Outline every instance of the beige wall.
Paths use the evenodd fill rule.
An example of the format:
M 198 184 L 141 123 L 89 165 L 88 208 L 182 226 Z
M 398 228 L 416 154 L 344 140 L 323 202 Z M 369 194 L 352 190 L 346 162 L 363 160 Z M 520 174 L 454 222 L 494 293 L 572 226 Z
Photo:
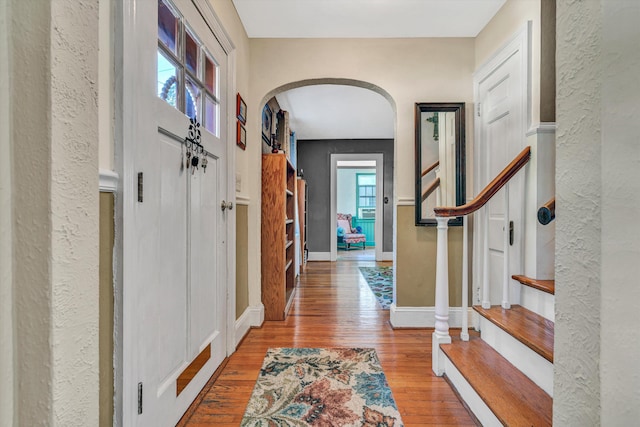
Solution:
M 492 57 L 497 50 L 504 45 L 518 32 L 526 25 L 527 21 L 532 21 L 532 37 L 531 92 L 532 100 L 531 123 L 536 124 L 540 122 L 540 74 L 541 28 L 541 0 L 508 0 L 494 17 L 478 35 L 475 40 L 475 69 L 479 68 Z
M 249 306 L 248 275 L 248 260 L 247 253 L 248 237 L 247 226 L 248 206 L 240 204 L 236 204 L 236 292 L 236 320 L 240 317 Z
M 100 216 L 100 250 L 99 273 L 100 280 L 99 289 L 99 353 L 100 375 L 99 385 L 100 397 L 100 418 L 99 425 L 104 427 L 113 425 L 113 395 L 114 391 L 113 384 L 113 329 L 114 303 L 113 270 L 114 224 L 114 197 L 112 193 L 101 193 L 99 202 Z
M 415 206 L 397 206 L 398 223 L 408 224 L 412 226 L 399 227 L 397 236 L 398 246 L 396 257 L 396 277 L 397 283 L 410 284 L 410 286 L 398 286 L 396 305 L 400 307 L 433 307 L 435 303 L 435 287 L 436 249 L 437 231 L 436 227 L 413 226 L 415 219 Z M 462 227 L 450 227 L 448 233 L 449 265 L 449 304 L 453 307 L 461 307 L 462 249 Z M 468 295 L 471 296 L 471 288 Z
M 265 100 L 278 92 L 283 86 L 289 88 L 307 80 L 342 79 L 354 81 L 365 87 L 375 86 L 388 98 L 394 110 L 396 131 L 394 176 L 397 199 L 414 200 L 414 106 L 416 102 L 472 102 L 472 75 L 474 68 L 474 39 L 448 39 L 251 39 L 251 98 Z M 249 286 L 251 295 L 260 295 L 259 264 L 250 265 Z M 260 148 L 258 144 L 248 147 L 250 170 L 260 171 Z M 251 175 L 251 200 L 260 200 L 260 174 Z M 400 279 L 396 282 L 400 294 L 411 294 L 418 284 Z M 412 216 L 410 221 L 397 220 L 397 233 L 412 231 L 415 227 Z M 255 122 L 247 130 L 253 140 L 260 141 L 260 122 Z M 249 212 L 249 226 L 259 230 L 259 212 Z M 260 104 L 249 107 L 249 115 L 260 115 Z M 248 244 L 259 248 L 260 242 L 256 239 Z

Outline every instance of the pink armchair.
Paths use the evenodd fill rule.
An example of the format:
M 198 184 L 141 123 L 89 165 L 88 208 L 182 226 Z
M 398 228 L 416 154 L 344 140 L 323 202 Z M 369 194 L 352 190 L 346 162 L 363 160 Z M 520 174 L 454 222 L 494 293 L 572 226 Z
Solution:
M 337 216 L 338 248 L 349 250 L 353 244 L 357 244 L 362 243 L 362 249 L 365 249 L 366 241 L 366 235 L 357 232 L 357 229 L 352 227 L 352 214 L 344 214 L 338 213 Z

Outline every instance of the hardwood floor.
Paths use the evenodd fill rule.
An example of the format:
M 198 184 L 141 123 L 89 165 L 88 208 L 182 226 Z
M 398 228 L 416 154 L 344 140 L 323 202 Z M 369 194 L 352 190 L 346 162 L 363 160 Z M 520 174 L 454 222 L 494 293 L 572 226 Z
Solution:
M 434 375 L 431 369 L 431 329 L 392 329 L 389 322 L 389 311 L 380 309 L 371 291 L 359 272 L 358 266 L 374 266 L 375 262 L 342 261 L 338 262 L 310 262 L 299 280 L 293 305 L 286 321 L 266 321 L 262 328 L 251 330 L 225 365 L 204 388 L 200 401 L 196 400 L 179 425 L 198 426 L 239 426 L 268 347 L 371 347 L 375 348 L 406 426 L 444 425 L 459 426 L 474 426 L 473 420 L 445 380 Z M 388 262 L 377 265 L 392 265 Z

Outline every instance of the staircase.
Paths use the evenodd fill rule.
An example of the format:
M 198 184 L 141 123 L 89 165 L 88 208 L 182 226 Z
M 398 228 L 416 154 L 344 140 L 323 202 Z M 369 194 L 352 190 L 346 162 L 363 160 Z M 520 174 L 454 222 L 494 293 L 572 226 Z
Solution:
M 433 348 L 432 367 L 436 375 L 444 375 L 483 426 L 550 426 L 552 422 L 553 370 L 555 282 L 551 280 L 539 280 L 524 276 L 509 274 L 510 247 L 513 243 L 512 226 L 509 216 L 509 181 L 530 161 L 531 151 L 528 146 L 471 201 L 464 205 L 434 208 L 438 229 L 436 267 L 435 312 L 435 330 L 432 337 Z M 462 312 L 467 313 L 468 278 L 467 269 L 467 215 L 480 211 L 476 221 L 484 232 L 474 236 L 482 252 L 477 300 L 483 305 L 473 306 L 473 322 L 481 336 L 470 337 L 464 315 L 460 337 L 452 338 L 449 334 L 449 293 L 447 231 L 449 218 L 462 216 L 463 220 L 463 247 Z M 503 187 L 504 207 L 503 222 L 503 268 L 501 276 L 501 295 L 492 295 L 489 280 L 489 213 L 486 207 L 481 210 Z M 547 225 L 555 215 L 555 198 L 542 207 L 550 210 L 539 223 Z
M 553 348 L 554 328 L 553 321 L 536 313 L 525 306 L 513 305 L 509 310 L 496 305 L 487 309 L 477 306 L 472 307 L 479 317 L 481 335 L 467 341 L 453 340 L 451 344 L 440 344 L 440 357 L 444 357 L 444 374 L 483 426 L 503 425 L 512 426 L 546 426 L 552 424 L 553 369 Z M 553 296 L 554 282 L 549 280 L 541 281 L 521 276 L 512 276 L 523 285 L 523 290 L 544 299 L 543 293 Z

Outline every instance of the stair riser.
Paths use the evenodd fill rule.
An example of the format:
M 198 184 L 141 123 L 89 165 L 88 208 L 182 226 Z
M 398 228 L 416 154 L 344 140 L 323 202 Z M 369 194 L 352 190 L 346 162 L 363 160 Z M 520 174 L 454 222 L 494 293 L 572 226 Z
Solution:
M 555 316 L 554 307 L 555 300 L 554 295 L 545 292 L 526 286 L 522 286 L 521 295 L 521 305 L 526 308 L 544 317 L 549 320 L 554 321 Z
M 498 352 L 513 365 L 527 376 L 548 394 L 553 397 L 553 364 L 500 328 L 485 318 L 480 315 L 480 320 L 481 338 Z
M 444 362 L 446 376 L 453 385 L 464 402 L 469 408 L 474 415 L 481 423 L 485 427 L 498 427 L 503 425 L 485 403 L 445 354 L 439 350 L 440 356 Z

